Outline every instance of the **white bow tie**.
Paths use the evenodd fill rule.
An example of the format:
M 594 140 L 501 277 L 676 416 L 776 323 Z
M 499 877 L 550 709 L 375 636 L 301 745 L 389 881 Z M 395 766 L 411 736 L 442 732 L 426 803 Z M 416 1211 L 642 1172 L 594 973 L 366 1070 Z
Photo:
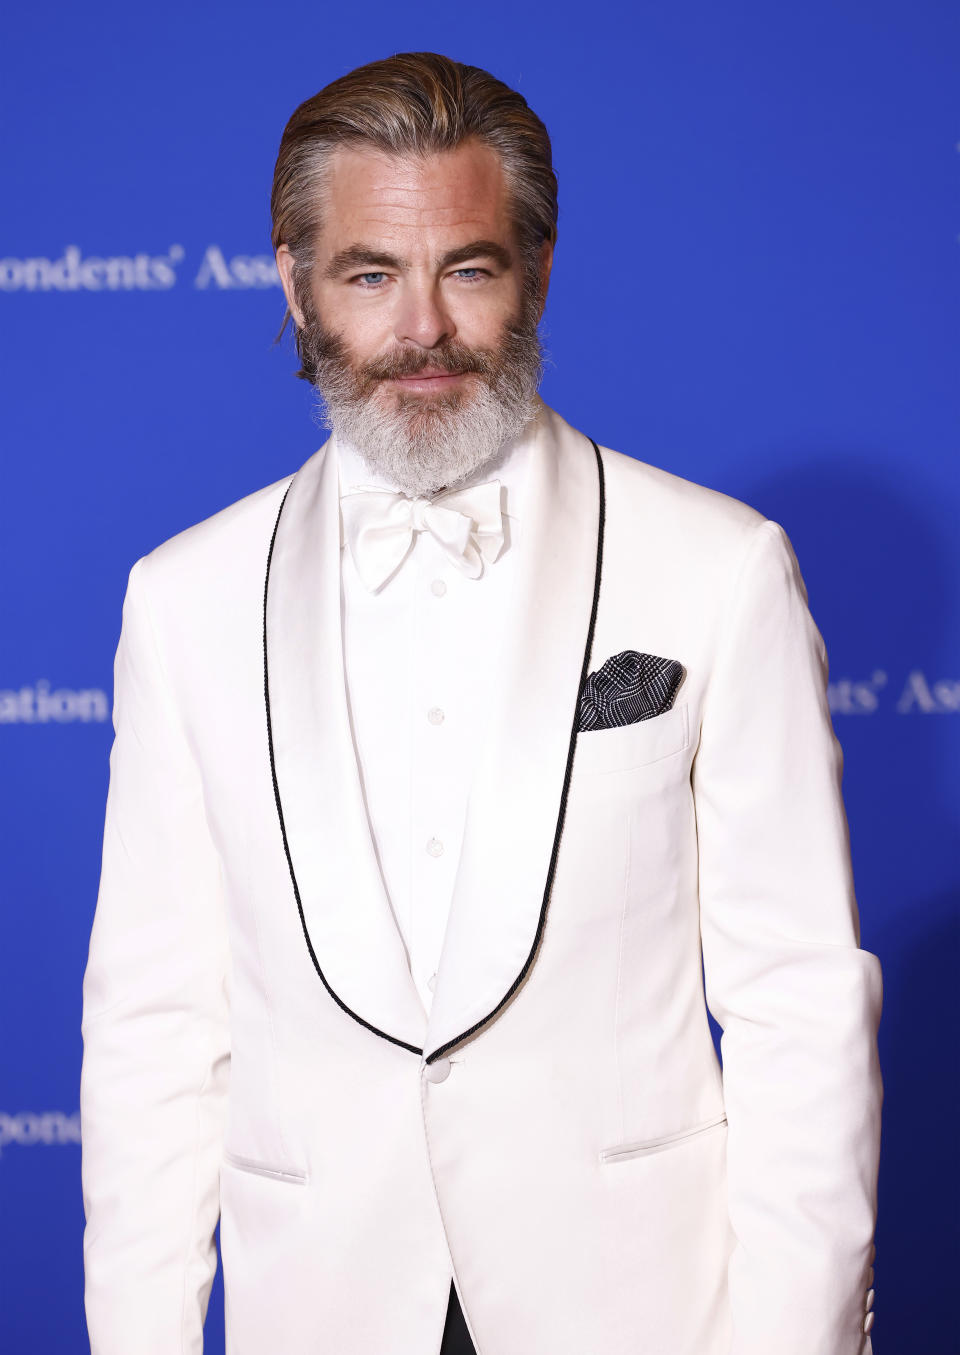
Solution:
M 485 563 L 492 563 L 500 553 L 504 540 L 500 481 L 494 480 L 467 488 L 449 490 L 432 498 L 409 498 L 401 494 L 379 489 L 364 489 L 342 496 L 340 505 L 344 539 L 362 581 L 373 592 L 396 572 L 409 550 L 415 533 L 429 530 L 450 560 L 470 578 L 481 577 Z

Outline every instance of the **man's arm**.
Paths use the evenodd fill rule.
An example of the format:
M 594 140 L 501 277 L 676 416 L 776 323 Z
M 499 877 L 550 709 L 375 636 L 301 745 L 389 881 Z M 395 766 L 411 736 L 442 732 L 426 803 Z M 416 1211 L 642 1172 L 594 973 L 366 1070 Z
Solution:
M 217 1261 L 213 1236 L 219 1213 L 218 1171 L 229 1062 L 227 1010 L 228 959 L 219 861 L 207 831 L 200 777 L 171 698 L 143 587 L 149 564 L 141 561 L 131 570 L 115 667 L 114 740 L 106 818 L 101 882 L 84 983 L 81 1107 L 87 1322 L 93 1355 L 179 1355 L 202 1351 L 202 1326 Z
M 767 520 L 754 528 L 723 626 L 704 711 L 701 742 L 693 770 L 700 862 L 701 930 L 707 1004 L 722 1028 L 723 1079 L 728 1123 L 728 1200 L 735 1245 L 728 1272 L 734 1334 L 730 1355 L 870 1355 L 870 1338 L 863 1333 L 874 1227 L 882 1092 L 876 1045 L 881 999 L 881 969 L 876 956 L 859 949 L 859 928 L 841 789 L 842 753 L 832 731 L 826 693 L 827 664 L 823 642 L 807 608 L 806 592 L 790 542 L 780 526 Z

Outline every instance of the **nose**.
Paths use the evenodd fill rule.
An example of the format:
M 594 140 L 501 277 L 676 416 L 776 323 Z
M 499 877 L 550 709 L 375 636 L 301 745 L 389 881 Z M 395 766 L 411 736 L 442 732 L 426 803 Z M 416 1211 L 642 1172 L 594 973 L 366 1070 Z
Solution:
M 411 282 L 401 299 L 395 319 L 395 336 L 398 341 L 412 343 L 427 349 L 432 349 L 455 334 L 455 325 L 444 304 L 438 287 L 428 283 L 418 286 Z

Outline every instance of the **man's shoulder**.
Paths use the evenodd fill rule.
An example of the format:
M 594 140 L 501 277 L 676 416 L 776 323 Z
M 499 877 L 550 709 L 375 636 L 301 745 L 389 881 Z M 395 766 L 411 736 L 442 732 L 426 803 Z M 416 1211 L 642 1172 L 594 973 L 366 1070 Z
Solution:
M 281 501 L 292 478 L 291 474 L 246 495 L 164 541 L 150 553 L 150 557 L 162 563 L 184 554 L 197 554 L 225 549 L 251 535 L 260 535 L 265 524 L 272 524 L 276 517 Z
M 164 541 L 137 562 L 137 568 L 157 587 L 202 587 L 208 581 L 240 572 L 247 565 L 262 572 L 266 563 L 266 554 L 283 498 L 292 478 L 291 474 L 243 497 Z
M 748 504 L 730 495 L 691 480 L 627 453 L 601 446 L 609 501 L 620 504 L 633 515 L 640 514 L 646 519 L 660 521 L 667 530 L 728 532 L 737 538 L 749 532 L 765 520 L 763 514 Z
M 767 520 L 763 514 L 743 501 L 632 456 L 601 447 L 606 483 L 606 537 L 610 561 L 616 570 L 654 570 L 664 561 L 670 561 L 671 577 L 678 587 L 689 586 L 698 592 L 716 590 L 717 599 L 731 587 Z
M 641 525 L 656 533 L 695 537 L 705 534 L 735 541 L 749 534 L 766 519 L 763 515 L 748 504 L 730 495 L 698 483 L 644 459 L 634 448 L 617 450 L 599 442 L 604 472 L 607 519 L 615 518 L 635 527 Z M 572 440 L 589 450 L 589 440 L 553 409 L 544 406 L 544 413 L 556 437 Z

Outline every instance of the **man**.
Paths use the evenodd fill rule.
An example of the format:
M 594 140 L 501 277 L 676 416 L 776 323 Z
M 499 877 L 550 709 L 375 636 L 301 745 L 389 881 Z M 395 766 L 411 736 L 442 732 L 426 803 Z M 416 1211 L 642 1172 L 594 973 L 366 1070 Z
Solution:
M 161 1355 L 200 1350 L 220 1217 L 228 1348 L 232 1355 L 767 1355 L 863 1355 L 871 1350 L 873 1237 L 881 1087 L 875 1047 L 882 987 L 877 957 L 860 950 L 836 743 L 826 703 L 826 656 L 786 534 L 747 506 L 592 443 L 537 400 L 538 334 L 556 232 L 556 188 L 547 133 L 522 98 L 484 72 L 431 54 L 407 54 L 354 71 L 299 107 L 283 135 L 273 188 L 274 245 L 304 370 L 324 398 L 334 436 L 300 471 L 171 540 L 133 567 L 123 613 L 102 880 L 85 983 L 82 1107 L 88 1322 L 94 1355 Z M 723 1028 L 721 1073 L 710 1036 L 707 1007 Z

